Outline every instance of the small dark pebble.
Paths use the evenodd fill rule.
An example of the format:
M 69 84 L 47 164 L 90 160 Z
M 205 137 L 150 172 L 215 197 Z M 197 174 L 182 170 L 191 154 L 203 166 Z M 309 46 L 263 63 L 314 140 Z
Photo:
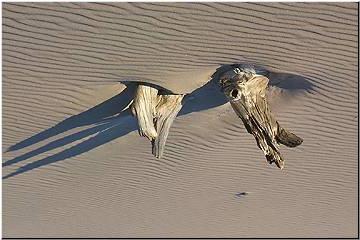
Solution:
M 237 195 L 235 196 L 240 197 L 245 196 L 249 194 L 248 192 L 240 192 L 235 194 Z

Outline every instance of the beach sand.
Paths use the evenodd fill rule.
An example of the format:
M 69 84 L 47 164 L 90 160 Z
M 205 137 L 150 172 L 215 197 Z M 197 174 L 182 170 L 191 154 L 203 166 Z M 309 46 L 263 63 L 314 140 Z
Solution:
M 16 237 L 358 237 L 358 3 L 100 3 L 3 3 L 3 173 L 3 237 Z M 234 63 L 249 63 L 266 68 L 270 73 L 269 98 L 273 112 L 282 125 L 304 139 L 303 145 L 293 149 L 280 147 L 287 164 L 283 170 L 267 163 L 263 154 L 223 96 L 212 84 L 206 84 L 219 66 Z M 118 114 L 131 101 L 131 88 L 125 88 L 124 81 L 142 81 L 162 86 L 176 93 L 193 93 L 171 127 L 163 159 L 153 158 L 149 141 L 138 136 L 136 119 L 128 114 Z

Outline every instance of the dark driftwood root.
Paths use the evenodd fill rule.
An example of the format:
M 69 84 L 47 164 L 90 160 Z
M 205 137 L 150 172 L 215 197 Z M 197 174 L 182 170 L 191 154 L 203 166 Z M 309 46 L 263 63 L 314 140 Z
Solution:
M 254 69 L 250 67 L 235 67 L 220 76 L 220 84 L 223 91 L 237 115 L 241 118 L 248 132 L 254 136 L 258 146 L 264 153 L 267 160 L 270 164 L 274 162 L 281 170 L 284 166 L 284 160 L 281 155 L 279 149 L 279 145 L 282 144 L 291 147 L 295 147 L 301 144 L 304 140 L 280 126 L 271 113 L 269 107 L 266 97 L 266 89 L 269 81 L 265 76 L 257 75 Z
M 152 143 L 152 152 L 156 158 L 160 158 L 162 157 L 167 137 L 172 123 L 182 107 L 182 100 L 185 95 L 165 94 L 161 94 L 158 89 L 150 86 L 139 84 L 135 94 L 134 100 L 131 106 L 131 111 L 138 121 L 140 135 L 148 138 Z

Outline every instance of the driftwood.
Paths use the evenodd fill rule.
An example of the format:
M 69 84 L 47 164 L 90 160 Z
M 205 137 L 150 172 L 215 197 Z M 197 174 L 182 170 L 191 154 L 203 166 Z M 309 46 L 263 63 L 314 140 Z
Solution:
M 162 157 L 166 141 L 171 125 L 181 108 L 184 95 L 169 94 L 158 90 L 158 89 L 151 86 L 139 84 L 137 88 L 131 108 L 132 113 L 138 119 L 139 133 L 140 135 L 148 138 L 152 143 L 152 152 L 156 158 L 160 158 Z
M 266 97 L 266 89 L 268 85 L 269 79 L 264 76 L 257 74 L 253 68 L 235 65 L 226 71 L 219 74 L 219 80 L 221 87 L 221 91 L 225 94 L 236 114 L 240 117 L 248 132 L 254 136 L 258 146 L 263 152 L 267 160 L 271 164 L 274 162 L 281 170 L 284 166 L 284 161 L 279 150 L 279 145 L 282 144 L 289 147 L 295 147 L 301 144 L 303 140 L 291 132 L 283 128 L 271 113 Z M 132 114 L 138 119 L 139 133 L 140 135 L 148 138 L 152 144 L 152 152 L 155 157 L 161 158 L 163 154 L 166 141 L 172 123 L 183 106 L 184 94 L 171 94 L 150 85 L 140 84 L 137 87 L 131 108 Z
M 294 134 L 280 126 L 271 113 L 269 107 L 266 97 L 266 89 L 269 81 L 265 76 L 257 75 L 254 69 L 246 67 L 242 68 L 235 67 L 220 76 L 220 83 L 222 90 L 230 102 L 233 109 L 243 122 L 248 132 L 254 136 L 258 146 L 264 153 L 267 160 L 270 164 L 274 162 L 281 170 L 284 166 L 284 160 L 281 155 L 279 149 L 279 145 L 282 144 L 291 147 L 295 147 L 301 144 L 303 140 Z

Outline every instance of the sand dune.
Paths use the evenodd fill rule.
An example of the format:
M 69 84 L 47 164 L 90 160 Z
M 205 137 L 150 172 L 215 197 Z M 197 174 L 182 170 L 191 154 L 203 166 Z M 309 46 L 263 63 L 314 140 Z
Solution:
M 358 5 L 353 3 L 102 3 L 3 3 L 3 237 L 356 237 L 358 233 L 358 124 Z M 218 67 L 233 63 L 250 63 L 267 70 L 270 79 L 269 98 L 272 109 L 279 121 L 304 139 L 304 143 L 295 149 L 281 148 L 287 165 L 282 171 L 267 163 L 257 146 L 214 83 L 208 82 Z M 130 102 L 134 85 L 128 82 L 150 82 L 176 93 L 189 93 L 189 98 L 171 128 L 163 158 L 159 160 L 152 157 L 150 142 L 138 136 L 136 121 L 128 112 L 119 113 Z

